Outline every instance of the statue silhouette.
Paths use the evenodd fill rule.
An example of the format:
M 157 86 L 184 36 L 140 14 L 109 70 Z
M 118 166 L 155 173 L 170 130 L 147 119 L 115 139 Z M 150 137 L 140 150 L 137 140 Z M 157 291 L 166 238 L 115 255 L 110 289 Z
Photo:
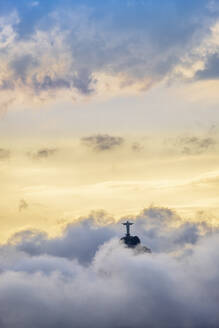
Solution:
M 138 247 L 138 249 L 140 253 L 144 252 L 151 253 L 151 250 L 145 246 L 141 246 L 140 244 L 141 244 L 140 238 L 137 236 L 131 236 L 130 233 L 130 226 L 134 224 L 134 223 L 127 221 L 125 223 L 121 223 L 125 226 L 126 226 L 126 235 L 120 239 L 126 246 L 130 248 L 134 248 Z

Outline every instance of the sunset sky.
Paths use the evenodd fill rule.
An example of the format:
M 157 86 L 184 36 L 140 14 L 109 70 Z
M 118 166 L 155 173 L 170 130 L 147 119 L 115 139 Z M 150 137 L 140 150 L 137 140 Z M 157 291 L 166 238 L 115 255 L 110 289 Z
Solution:
M 0 0 L 0 316 L 0 328 L 214 328 L 219 327 L 219 141 L 219 0 Z M 131 231 L 125 230 L 124 223 Z
M 191 221 L 205 220 L 216 226 L 219 222 L 219 71 L 219 3 L 215 0 L 111 0 L 107 1 L 87 0 L 42 0 L 36 1 L 9 0 L 0 2 L 0 183 L 0 242 L 5 241 L 9 236 L 17 231 L 31 228 L 42 229 L 55 236 L 65 224 L 94 213 L 100 217 L 119 218 L 137 214 L 143 209 L 151 206 L 169 208 L 177 212 L 183 219 Z

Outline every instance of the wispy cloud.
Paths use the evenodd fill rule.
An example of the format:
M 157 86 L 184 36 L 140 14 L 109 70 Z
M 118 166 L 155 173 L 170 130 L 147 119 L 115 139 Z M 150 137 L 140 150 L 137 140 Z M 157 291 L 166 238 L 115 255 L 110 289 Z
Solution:
M 28 156 L 32 158 L 33 159 L 45 159 L 49 157 L 50 156 L 51 156 L 57 152 L 57 148 L 42 148 L 34 152 L 28 152 Z
M 83 144 L 91 148 L 96 151 L 105 151 L 110 150 L 123 144 L 124 140 L 122 137 L 112 136 L 111 136 L 107 134 L 100 134 L 98 135 L 94 135 L 82 138 L 81 140 Z
M 132 150 L 135 152 L 139 152 L 143 150 L 144 149 L 143 145 L 138 142 L 134 142 L 132 145 Z
M 10 156 L 10 151 L 7 149 L 0 148 L 0 160 L 8 159 Z
M 180 137 L 177 139 L 176 146 L 180 151 L 182 153 L 188 155 L 193 155 L 200 154 L 204 153 L 210 149 L 216 144 L 216 140 L 214 138 L 210 137 L 202 137 L 193 136 L 189 137 Z
M 21 210 L 26 210 L 27 209 L 29 205 L 28 205 L 27 201 L 26 201 L 23 199 L 22 198 L 19 202 L 19 206 L 18 209 L 19 207 L 19 212 L 23 211 Z

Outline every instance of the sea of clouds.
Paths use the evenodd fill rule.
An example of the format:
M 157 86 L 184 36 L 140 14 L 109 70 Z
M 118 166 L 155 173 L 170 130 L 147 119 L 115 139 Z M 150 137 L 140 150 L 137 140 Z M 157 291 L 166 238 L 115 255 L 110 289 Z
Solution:
M 141 237 L 142 244 L 152 248 L 152 254 L 137 254 L 120 243 L 119 239 L 124 233 L 124 227 L 106 218 L 102 226 L 98 220 L 98 213 L 68 224 L 61 235 L 50 239 L 45 232 L 33 230 L 19 232 L 11 237 L 7 244 L 1 245 L 0 250 L 0 327 L 5 328 L 13 327 L 20 328 L 37 328 L 100 327 L 104 328 L 111 327 L 131 328 L 138 327 L 218 327 L 219 323 L 218 305 L 219 301 L 219 259 L 218 255 L 219 241 L 219 233 L 203 222 L 193 223 L 185 222 L 175 213 L 168 209 L 151 207 L 142 211 L 138 216 L 128 218 L 136 223 L 132 227 L 133 233 Z

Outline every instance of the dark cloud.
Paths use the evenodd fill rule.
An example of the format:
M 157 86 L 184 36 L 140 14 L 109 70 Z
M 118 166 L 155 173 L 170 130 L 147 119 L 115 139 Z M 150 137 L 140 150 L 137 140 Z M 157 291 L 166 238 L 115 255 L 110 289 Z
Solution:
M 67 79 L 55 77 L 52 77 L 48 75 L 44 76 L 42 80 L 38 80 L 35 74 L 32 78 L 32 85 L 35 91 L 38 92 L 48 90 L 63 89 L 67 89 L 71 88 L 71 84 L 70 83 Z
M 19 203 L 19 208 L 18 206 L 19 210 L 19 211 L 26 210 L 28 207 L 29 206 L 27 202 L 23 199 L 21 199 Z
M 207 151 L 213 147 L 216 143 L 215 139 L 211 137 L 198 137 L 195 136 L 191 137 L 179 137 L 177 140 L 175 145 L 180 152 L 187 155 L 192 155 L 201 154 Z
M 35 152 L 28 152 L 28 156 L 29 156 L 34 159 L 43 159 L 47 158 L 52 155 L 56 152 L 57 152 L 57 149 L 55 148 L 42 148 L 37 151 Z
M 108 241 L 113 238 L 120 238 L 124 233 L 124 228 L 112 218 L 108 217 L 104 212 L 98 211 L 91 214 L 89 218 L 82 218 L 75 223 L 68 224 L 60 237 L 50 238 L 44 232 L 33 230 L 22 231 L 13 235 L 9 241 L 9 245 L 15 245 L 16 249 L 32 256 L 43 255 L 48 255 L 62 257 L 69 259 L 75 259 L 83 264 L 87 264 L 91 262 L 98 249 L 103 243 Z M 152 248 L 153 252 L 160 253 L 169 253 L 176 251 L 184 250 L 185 246 L 196 244 L 203 234 L 208 235 L 211 231 L 211 227 L 202 222 L 195 223 L 183 222 L 179 216 L 171 210 L 166 208 L 160 208 L 152 207 L 142 211 L 138 216 L 129 217 L 135 224 L 133 228 L 133 234 L 139 235 L 143 244 Z M 122 222 L 128 218 L 123 218 Z
M 7 149 L 0 148 L 0 160 L 8 159 L 10 156 L 10 151 Z
M 94 256 L 98 248 L 105 242 L 115 236 L 115 232 L 109 227 L 103 227 L 97 226 L 92 218 L 90 219 L 83 220 L 75 224 L 69 224 L 65 229 L 62 236 L 57 238 L 50 238 L 43 232 L 29 230 L 20 232 L 13 235 L 10 241 L 11 244 L 15 244 L 17 249 L 33 256 L 44 254 L 66 258 L 71 259 L 77 259 L 81 263 L 85 264 L 90 262 Z
M 43 76 L 39 76 L 38 74 L 33 71 L 32 73 L 28 71 L 35 67 L 40 67 L 40 63 L 33 59 L 32 55 L 24 55 L 23 57 L 17 58 L 10 63 L 10 67 L 13 71 L 14 75 L 14 81 L 8 80 L 0 80 L 0 90 L 14 90 L 16 87 L 16 82 L 21 82 L 26 86 L 30 87 L 36 95 L 43 91 L 47 91 L 63 89 L 76 89 L 80 93 L 85 95 L 89 95 L 94 91 L 94 87 L 97 81 L 96 79 L 91 76 L 93 75 L 86 70 L 88 69 L 82 69 L 75 71 L 75 73 L 71 75 L 66 74 L 66 75 L 59 76 L 58 74 L 54 73 L 50 75 L 43 73 Z
M 14 59 L 10 62 L 10 68 L 14 71 L 15 77 L 23 81 L 24 82 L 26 81 L 26 77 L 28 73 L 29 69 L 30 69 L 33 67 L 38 66 L 38 63 L 35 57 L 34 59 L 33 56 L 30 54 L 26 54 L 24 55 Z M 10 89 L 10 84 L 9 87 Z
M 176 223 L 180 220 L 176 213 L 168 209 L 150 208 L 145 210 L 134 219 L 142 235 L 149 230 L 151 235 L 156 234 L 156 230 L 161 231 L 154 242 L 159 244 L 159 236 L 168 239 L 170 228 L 176 235 L 174 246 L 178 243 L 185 251 L 183 256 L 163 252 L 159 253 L 155 251 L 151 254 L 137 254 L 121 245 L 118 241 L 118 235 L 122 236 L 119 225 L 99 227 L 95 222 L 95 218 L 87 220 L 83 219 L 67 227 L 71 232 L 68 236 L 64 256 L 57 244 L 61 239 L 65 240 L 68 232 L 64 232 L 63 236 L 51 240 L 43 233 L 34 233 L 27 232 L 16 236 L 9 244 L 0 246 L 0 323 L 2 328 L 20 327 L 24 328 L 35 327 L 39 328 L 58 327 L 68 328 L 72 327 L 85 328 L 89 326 L 107 328 L 160 327 L 199 328 L 206 327 L 215 328 L 219 325 L 218 304 L 219 293 L 217 287 L 219 283 L 218 272 L 219 268 L 218 253 L 219 242 L 218 233 L 210 234 L 201 233 L 188 252 L 186 244 L 181 243 L 185 238 L 177 233 Z M 79 254 L 84 252 L 92 253 L 90 260 L 85 267 L 83 262 L 79 263 L 80 258 Z M 190 234 L 187 224 L 181 224 L 188 233 L 185 236 Z M 34 243 L 38 248 L 38 252 L 31 250 Z M 96 244 L 94 252 L 89 251 Z M 50 252 L 47 251 L 50 242 Z
M 77 71 L 73 79 L 73 85 L 80 93 L 85 94 L 89 94 L 93 92 L 94 90 L 94 85 L 96 84 L 97 80 L 93 78 L 91 73 L 86 69 L 80 69 L 82 70 Z
M 19 19 L 14 20 L 9 24 L 16 36 L 12 44 L 4 49 L 4 58 L 8 56 L 9 77 L 0 82 L 1 88 L 20 88 L 22 83 L 31 90 L 38 95 L 43 91 L 63 89 L 75 90 L 84 95 L 88 95 L 96 90 L 98 83 L 98 74 L 122 77 L 120 87 L 140 82 L 142 90 L 158 82 L 169 75 L 177 64 L 181 62 L 182 57 L 198 45 L 210 32 L 210 28 L 218 17 L 213 5 L 208 6 L 204 0 L 182 1 L 175 0 L 161 1 L 106 1 L 102 4 L 98 1 L 40 1 L 29 3 L 22 1 L 9 1 L 0 7 L 3 17 L 8 17 L 10 13 L 17 12 Z M 17 55 L 17 50 L 13 52 L 13 44 L 16 50 L 22 45 L 22 55 Z M 39 34 L 41 37 L 38 41 Z
M 88 136 L 90 137 L 85 137 L 81 139 L 82 143 L 96 151 L 103 151 L 110 150 L 114 148 L 123 144 L 124 140 L 122 137 L 118 137 L 107 135 L 109 134 L 97 134 L 99 135 Z
M 2 79 L 0 82 L 0 90 L 13 90 L 15 87 L 14 83 L 12 82 L 14 81 L 12 81 L 8 79 L 9 80 Z M 9 104 L 10 106 L 10 101 L 8 105 L 6 105 L 7 108 Z M 2 108 L 2 105 L 1 106 Z
M 205 65 L 204 69 L 197 71 L 196 76 L 197 79 L 210 80 L 212 80 L 219 79 L 219 54 L 217 53 L 215 53 L 207 58 L 207 61 Z
M 142 151 L 144 147 L 139 143 L 138 142 L 134 142 L 132 145 L 132 150 L 136 152 L 138 152 Z

